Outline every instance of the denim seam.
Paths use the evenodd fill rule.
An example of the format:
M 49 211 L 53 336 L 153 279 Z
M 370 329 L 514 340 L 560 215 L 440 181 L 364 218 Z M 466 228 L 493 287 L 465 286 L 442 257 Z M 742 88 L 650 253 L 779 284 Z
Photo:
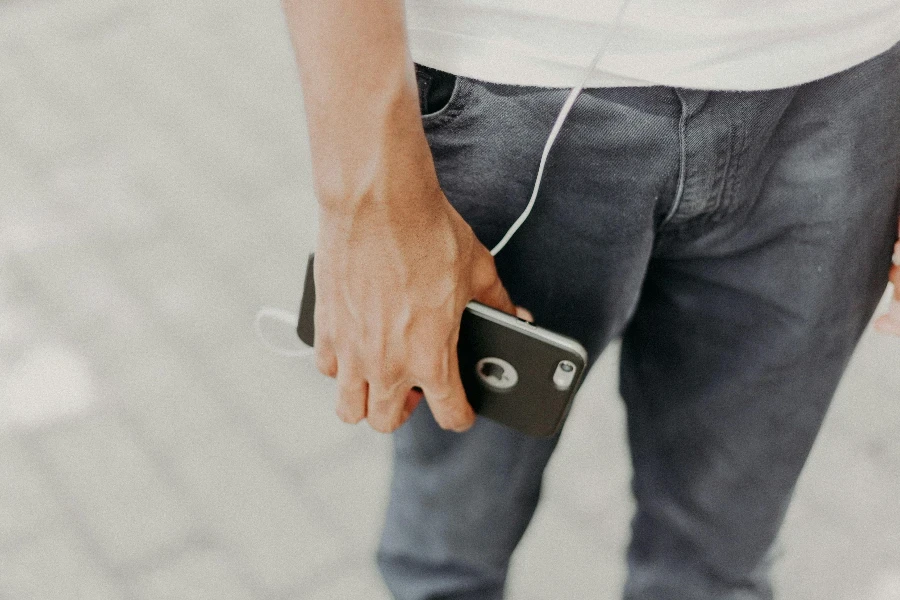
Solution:
M 726 213 L 731 213 L 740 208 L 737 189 L 741 180 L 741 173 L 744 164 L 744 160 L 749 148 L 749 141 L 745 125 L 741 122 L 733 129 L 734 139 L 729 146 L 731 162 L 730 172 L 727 173 L 727 191 L 723 186 L 723 208 Z M 725 194 L 729 195 L 727 201 L 724 197 Z
M 733 124 L 728 131 L 728 139 L 723 155 L 718 156 L 716 180 L 713 186 L 714 193 L 710 207 L 710 220 L 714 222 L 720 219 L 726 213 L 730 212 L 730 203 L 727 197 L 733 188 L 734 170 L 737 166 L 739 161 L 734 156 L 734 146 L 736 142 L 736 138 Z
M 688 114 L 688 108 L 686 103 L 681 96 L 676 92 L 681 108 L 681 114 L 679 120 L 679 169 L 677 190 L 671 207 L 668 213 L 659 226 L 661 228 L 668 224 L 675 215 L 680 206 L 685 186 L 687 154 L 686 144 L 686 125 Z
M 444 107 L 435 112 L 424 115 L 421 117 L 424 128 L 428 129 L 435 126 L 445 123 L 455 118 L 463 109 L 465 105 L 465 100 L 468 95 L 470 82 L 467 78 L 457 75 L 456 77 L 451 95 Z

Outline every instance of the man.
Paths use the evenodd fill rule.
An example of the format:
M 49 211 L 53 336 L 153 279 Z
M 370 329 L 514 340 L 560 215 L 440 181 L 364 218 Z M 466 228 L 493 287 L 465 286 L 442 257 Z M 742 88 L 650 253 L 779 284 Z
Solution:
M 395 462 L 390 504 L 378 558 L 386 583 L 398 600 L 501 598 L 508 562 L 537 504 L 542 472 L 556 441 L 529 438 L 473 415 L 460 383 L 455 349 L 462 310 L 472 298 L 509 312 L 525 306 L 539 325 L 579 339 L 594 360 L 612 338 L 622 335 L 621 392 L 626 404 L 636 503 L 625 598 L 648 600 L 771 599 L 768 553 L 836 385 L 887 281 L 900 204 L 900 5 L 896 0 L 749 2 L 717 0 L 673 2 L 590 0 L 350 0 L 284 0 L 304 90 L 320 223 L 315 266 L 317 366 L 338 381 L 337 415 L 394 434 Z M 508 230 L 528 202 L 544 143 L 564 100 L 605 38 L 610 45 L 563 125 L 551 152 L 533 213 L 495 260 L 488 251 Z

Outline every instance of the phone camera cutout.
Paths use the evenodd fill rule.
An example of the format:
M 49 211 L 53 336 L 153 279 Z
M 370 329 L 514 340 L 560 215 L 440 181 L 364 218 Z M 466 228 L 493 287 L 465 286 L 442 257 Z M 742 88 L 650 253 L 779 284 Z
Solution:
M 562 391 L 568 390 L 572 385 L 575 379 L 576 369 L 575 364 L 568 360 L 561 360 L 558 364 L 552 379 L 556 388 Z
M 476 365 L 476 373 L 480 382 L 486 387 L 491 390 L 499 392 L 506 392 L 512 389 L 518 382 L 518 374 L 515 368 L 508 362 L 502 359 L 495 357 L 486 357 L 479 360 Z

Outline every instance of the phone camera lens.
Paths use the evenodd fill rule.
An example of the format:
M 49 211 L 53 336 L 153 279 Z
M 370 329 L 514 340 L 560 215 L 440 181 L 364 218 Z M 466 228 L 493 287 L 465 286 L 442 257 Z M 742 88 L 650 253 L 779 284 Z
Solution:
M 576 366 L 572 361 L 567 360 L 563 360 L 558 363 L 555 371 L 553 375 L 553 382 L 556 388 L 562 391 L 570 389 L 574 382 Z

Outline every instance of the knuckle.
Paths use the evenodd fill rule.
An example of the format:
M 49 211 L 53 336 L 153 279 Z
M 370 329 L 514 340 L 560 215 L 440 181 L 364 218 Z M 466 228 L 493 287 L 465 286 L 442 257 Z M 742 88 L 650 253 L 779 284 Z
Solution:
M 384 390 L 376 396 L 370 396 L 369 400 L 368 413 L 367 418 L 371 427 L 375 430 L 382 433 L 389 433 L 395 430 L 402 424 L 403 420 L 402 414 L 405 403 L 405 397 L 398 393 L 392 393 L 400 389 L 395 390 Z
M 361 379 L 351 378 L 342 379 L 338 377 L 338 396 L 341 403 L 355 403 L 365 400 L 365 381 Z
M 406 369 L 403 363 L 394 359 L 387 358 L 383 358 L 376 363 L 376 378 L 382 383 L 383 387 L 390 388 L 402 379 L 405 373 Z
M 450 373 L 448 361 L 440 358 L 436 358 L 427 359 L 423 361 L 418 370 L 419 378 L 431 387 L 443 386 L 448 381 Z
M 398 414 L 402 411 L 404 399 L 384 395 L 379 397 L 369 398 L 368 407 L 369 419 L 373 418 L 379 422 L 390 422 L 394 420 Z

